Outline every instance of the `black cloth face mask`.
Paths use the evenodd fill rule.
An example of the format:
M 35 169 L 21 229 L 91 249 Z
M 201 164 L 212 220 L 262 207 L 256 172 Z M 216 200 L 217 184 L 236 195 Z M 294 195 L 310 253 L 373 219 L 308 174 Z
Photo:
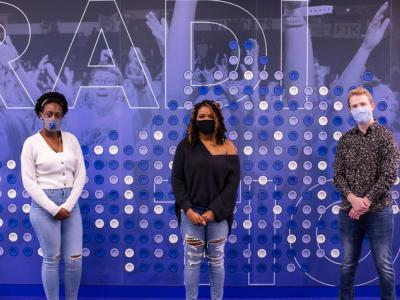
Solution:
M 214 130 L 215 124 L 215 120 L 198 120 L 197 119 L 196 124 L 200 132 L 207 135 L 212 133 Z

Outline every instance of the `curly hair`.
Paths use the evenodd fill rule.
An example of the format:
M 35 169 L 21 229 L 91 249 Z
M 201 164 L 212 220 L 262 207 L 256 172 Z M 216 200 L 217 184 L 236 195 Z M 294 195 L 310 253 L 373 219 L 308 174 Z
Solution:
M 199 129 L 196 123 L 198 112 L 200 108 L 205 106 L 209 108 L 212 112 L 214 116 L 215 124 L 214 128 L 213 137 L 214 143 L 218 145 L 222 145 L 226 139 L 225 133 L 227 130 L 224 123 L 224 119 L 223 115 L 219 106 L 216 102 L 209 100 L 204 100 L 201 102 L 196 104 L 193 109 L 189 125 L 187 131 L 188 138 L 190 143 L 193 147 L 197 143 L 199 136 Z
M 68 103 L 64 95 L 60 93 L 56 92 L 47 92 L 40 96 L 37 100 L 35 106 L 35 111 L 38 117 L 42 111 L 43 113 L 43 111 L 45 104 L 51 103 L 55 103 L 59 104 L 62 108 L 63 115 L 65 115 L 68 111 Z

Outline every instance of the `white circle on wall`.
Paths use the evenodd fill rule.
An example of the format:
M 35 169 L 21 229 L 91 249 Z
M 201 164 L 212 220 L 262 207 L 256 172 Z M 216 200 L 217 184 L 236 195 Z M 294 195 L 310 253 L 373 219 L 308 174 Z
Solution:
M 183 75 L 184 79 L 189 80 L 191 80 L 193 78 L 193 74 L 192 72 L 188 70 L 189 71 L 185 71 Z
M 267 177 L 265 176 L 260 176 L 258 179 L 258 183 L 261 185 L 266 185 L 268 181 Z
M 312 110 L 313 108 L 313 103 L 309 101 L 306 101 L 304 104 L 304 109 L 308 111 Z
M 94 153 L 97 155 L 99 155 L 103 154 L 104 150 L 102 146 L 100 145 L 96 145 L 94 148 Z
M 109 148 L 109 152 L 111 155 L 115 155 L 118 154 L 119 150 L 119 148 L 115 145 L 111 145 Z
M 274 78 L 277 80 L 282 80 L 284 76 L 283 72 L 281 71 L 276 71 L 274 74 Z
M 254 105 L 252 101 L 246 101 L 244 104 L 244 105 L 245 110 L 249 110 L 248 111 L 253 109 Z
M 250 146 L 245 146 L 243 150 L 243 153 L 246 155 L 252 155 L 253 151 L 253 148 Z
M 154 139 L 158 141 L 162 140 L 163 138 L 163 132 L 158 130 L 159 131 L 155 131 L 153 135 Z
M 147 131 L 143 131 L 139 132 L 139 139 L 142 140 L 146 140 L 148 138 L 148 134 Z
M 95 225 L 97 229 L 98 228 L 100 229 L 104 227 L 104 220 L 100 219 L 98 219 L 95 221 Z
M 253 64 L 254 60 L 252 56 L 248 55 L 244 57 L 244 62 L 246 65 L 250 65 Z
M 183 107 L 184 105 L 184 109 L 187 110 L 191 110 L 193 107 L 193 103 L 190 101 L 185 101 Z
M 267 251 L 264 249 L 258 249 L 257 254 L 258 257 L 262 259 L 266 257 L 267 255 Z
M 261 80 L 265 80 L 268 79 L 269 74 L 268 73 L 268 72 L 264 70 L 259 73 L 259 77 Z
M 322 96 L 326 96 L 328 94 L 329 90 L 326 86 L 321 86 L 319 89 L 319 94 Z
M 321 116 L 319 119 L 319 123 L 322 127 L 323 126 L 327 125 L 328 121 L 328 118 L 324 116 Z
M 239 72 L 234 71 L 230 71 L 228 77 L 229 75 L 229 79 L 235 81 L 233 80 L 237 80 L 239 76 L 238 73 Z
M 133 272 L 134 270 L 134 265 L 132 263 L 129 263 L 125 264 L 125 270 L 128 272 Z
M 252 72 L 250 71 L 245 71 L 243 76 L 245 80 L 249 80 L 248 81 L 252 80 L 254 76 Z
M 126 205 L 124 208 L 124 212 L 127 214 L 132 214 L 134 211 L 134 207 L 131 205 Z
M 298 87 L 296 86 L 291 86 L 289 89 L 289 94 L 293 96 L 297 95 L 299 91 Z
M 266 101 L 260 101 L 259 104 L 259 109 L 263 111 L 267 110 L 268 108 L 268 102 Z
M 127 248 L 124 253 L 125 253 L 125 256 L 129 258 L 132 258 L 133 257 L 135 253 L 133 249 L 131 248 Z
M 274 134 L 274 139 L 279 141 L 283 139 L 283 133 L 280 131 L 275 131 Z
M 184 94 L 187 95 L 191 95 L 193 92 L 193 87 L 191 86 L 185 86 L 183 92 L 184 90 Z M 186 107 L 185 108 L 186 110 Z
M 16 162 L 13 160 L 8 160 L 7 163 L 7 168 L 11 170 L 15 169 L 16 167 Z
M 343 103 L 339 101 L 336 101 L 334 104 L 334 109 L 337 111 L 341 111 L 343 108 Z
M 218 70 L 216 71 L 215 71 L 213 75 L 216 80 L 220 80 L 222 79 L 224 75 L 222 71 Z
M 129 190 L 126 190 L 124 193 L 124 195 L 125 199 L 130 200 L 132 199 L 134 195 L 133 191 Z
M 8 190 L 8 194 L 7 192 L 9 198 L 12 199 L 14 199 L 17 195 L 17 194 L 16 190 L 12 189 Z

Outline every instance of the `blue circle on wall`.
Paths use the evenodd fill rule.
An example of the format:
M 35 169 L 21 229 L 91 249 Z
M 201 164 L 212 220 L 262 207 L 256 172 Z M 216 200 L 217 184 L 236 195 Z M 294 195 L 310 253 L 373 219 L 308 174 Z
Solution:
M 132 146 L 131 145 L 127 145 L 125 146 L 124 146 L 123 150 L 124 154 L 128 155 L 132 155 L 134 151 Z
M 94 166 L 96 170 L 100 170 L 104 168 L 104 162 L 101 160 L 97 160 L 94 162 Z
M 342 86 L 335 86 L 333 90 L 334 95 L 336 96 L 340 96 L 342 95 L 344 91 Z
M 238 42 L 235 40 L 233 40 L 229 42 L 229 47 L 231 50 L 235 50 L 238 49 Z
M 168 123 L 173 126 L 177 125 L 179 121 L 178 117 L 176 115 L 172 115 L 168 117 Z
M 387 109 L 387 103 L 384 101 L 380 101 L 379 103 L 378 101 L 377 107 L 379 111 L 386 111 Z
M 113 170 L 115 170 L 119 168 L 119 161 L 112 159 L 114 160 L 110 160 L 108 164 L 110 169 Z
M 288 106 L 291 111 L 295 111 L 297 110 L 299 106 L 297 101 L 291 100 L 288 104 Z
M 218 86 L 215 86 L 213 90 L 214 90 L 214 94 L 218 96 L 222 95 L 224 91 L 222 87 L 220 85 L 216 85 Z
M 267 56 L 260 56 L 259 61 L 260 64 L 263 65 L 267 65 L 269 61 L 269 57 Z
M 89 149 L 87 145 L 81 145 L 82 154 L 85 155 L 87 155 L 89 153 Z M 1 164 L 0 162 L 0 166 L 1 168 Z
M 269 122 L 269 120 L 267 116 L 263 115 L 264 116 L 260 116 L 258 119 L 258 123 L 262 126 L 266 126 Z
M 7 177 L 7 182 L 10 184 L 15 184 L 17 181 L 17 176 L 13 174 L 9 174 Z
M 114 141 L 118 139 L 119 135 L 117 130 L 110 130 L 109 132 L 109 136 L 110 140 L 113 140 Z
M 293 70 L 289 72 L 289 79 L 293 81 L 295 81 L 299 79 L 299 73 L 297 71 Z
M 373 78 L 374 77 L 373 72 L 366 70 L 363 74 L 363 79 L 366 81 L 371 81 Z
M 251 50 L 253 48 L 254 44 L 252 40 L 249 39 L 245 41 L 244 44 L 244 48 L 248 50 Z
M 247 85 L 247 86 L 244 87 L 243 92 L 245 95 L 252 95 L 254 91 L 252 86 Z
M 168 102 L 168 108 L 173 111 L 175 111 L 178 107 L 178 102 L 174 100 L 172 100 Z
M 264 86 L 260 86 L 259 88 L 259 92 L 260 96 L 266 96 L 269 92 L 269 91 L 268 87 Z
M 277 111 L 281 111 L 283 109 L 284 105 L 283 101 L 277 100 L 279 101 L 275 101 L 273 105 L 274 109 Z
M 200 95 L 207 95 L 209 90 L 207 86 L 202 86 L 198 88 L 198 91 Z

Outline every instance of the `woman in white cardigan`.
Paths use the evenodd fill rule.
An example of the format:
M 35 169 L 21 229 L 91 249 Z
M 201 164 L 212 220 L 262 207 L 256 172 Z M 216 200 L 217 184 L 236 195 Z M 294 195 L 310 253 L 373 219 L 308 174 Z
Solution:
M 61 130 L 61 123 L 68 110 L 68 105 L 64 95 L 56 92 L 50 92 L 42 95 L 37 101 L 34 111 L 43 123 L 43 128 L 35 134 L 27 138 L 23 146 L 21 157 L 21 169 L 23 185 L 33 200 L 30 213 L 30 220 L 36 233 L 43 252 L 42 279 L 47 300 L 59 300 L 59 263 L 62 257 L 65 265 L 65 292 L 67 300 L 76 300 L 80 283 L 82 266 L 82 221 L 78 201 L 86 180 L 86 171 L 82 153 L 79 142 L 73 134 Z

